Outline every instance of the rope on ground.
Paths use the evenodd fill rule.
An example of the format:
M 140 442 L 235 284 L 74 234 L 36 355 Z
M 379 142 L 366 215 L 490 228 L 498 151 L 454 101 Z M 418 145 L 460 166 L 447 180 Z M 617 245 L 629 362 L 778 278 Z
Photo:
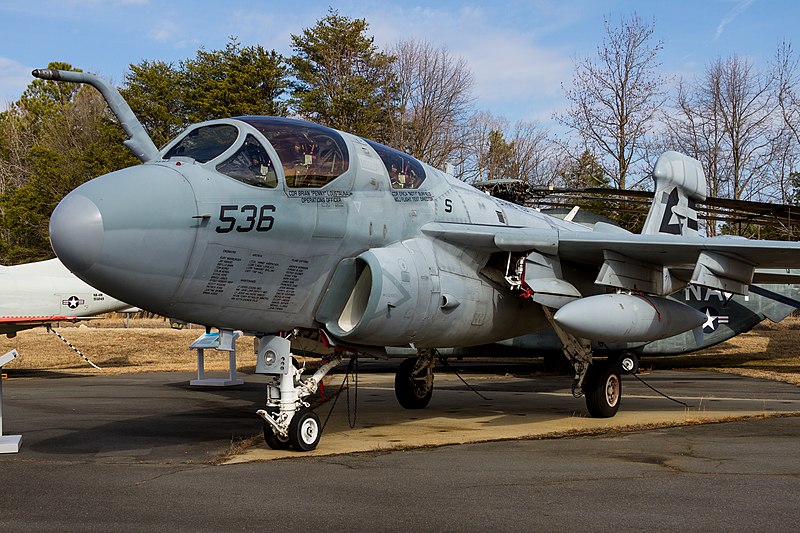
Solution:
M 46 328 L 53 333 L 88 363 L 93 367 L 99 370 L 103 370 L 95 364 L 90 360 L 73 345 L 66 339 L 61 335 L 54 329 L 51 327 Z
M 659 391 L 650 385 L 642 379 L 636 374 L 630 374 L 635 378 L 653 391 L 667 399 L 682 405 L 688 409 L 689 405 L 679 400 L 673 398 Z
M 454 373 L 470 390 L 476 394 L 481 398 L 487 401 L 491 401 L 490 399 L 484 396 L 470 385 L 459 373 L 458 371 L 454 369 L 448 364 L 446 359 L 442 358 L 440 360 L 443 366 L 447 369 L 451 369 Z
M 355 427 L 357 416 L 358 386 L 358 359 L 356 354 L 353 354 L 348 365 L 347 370 L 339 389 L 335 395 L 334 400 L 322 426 L 323 432 L 325 428 L 341 393 L 343 389 L 347 386 L 347 391 L 346 395 L 347 399 L 348 424 L 351 429 Z M 351 420 L 350 383 L 350 375 L 353 374 L 354 389 L 353 414 Z

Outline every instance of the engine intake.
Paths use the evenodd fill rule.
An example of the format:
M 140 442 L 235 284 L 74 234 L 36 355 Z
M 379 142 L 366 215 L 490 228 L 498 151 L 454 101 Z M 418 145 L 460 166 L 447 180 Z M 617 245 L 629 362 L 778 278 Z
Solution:
M 526 333 L 541 326 L 543 319 L 539 307 L 491 284 L 478 275 L 480 264 L 470 256 L 453 254 L 425 239 L 414 239 L 383 248 L 369 250 L 356 257 L 343 260 L 338 266 L 315 316 L 332 336 L 352 343 L 383 346 L 415 343 L 418 347 L 463 346 L 481 344 Z M 526 309 L 526 320 L 519 320 L 519 312 Z

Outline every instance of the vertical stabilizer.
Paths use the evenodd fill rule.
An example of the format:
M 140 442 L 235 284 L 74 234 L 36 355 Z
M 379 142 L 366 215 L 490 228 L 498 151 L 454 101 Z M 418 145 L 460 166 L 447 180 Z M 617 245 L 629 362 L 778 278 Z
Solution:
M 655 196 L 642 231 L 643 234 L 665 234 L 691 236 L 698 236 L 698 219 L 695 205 L 697 201 L 705 201 L 707 193 L 705 177 L 699 161 L 674 151 L 667 151 L 658 158 L 653 170 L 653 176 L 655 183 Z

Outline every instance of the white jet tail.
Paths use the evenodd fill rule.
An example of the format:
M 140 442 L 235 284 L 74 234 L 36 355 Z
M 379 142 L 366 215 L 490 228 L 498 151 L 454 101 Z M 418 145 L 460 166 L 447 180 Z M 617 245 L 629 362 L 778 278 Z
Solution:
M 695 208 L 696 202 L 706 200 L 707 192 L 705 176 L 699 161 L 674 151 L 667 151 L 658 158 L 653 170 L 653 176 L 655 183 L 655 196 L 642 231 L 643 234 L 664 234 L 694 236 L 698 236 L 698 218 Z

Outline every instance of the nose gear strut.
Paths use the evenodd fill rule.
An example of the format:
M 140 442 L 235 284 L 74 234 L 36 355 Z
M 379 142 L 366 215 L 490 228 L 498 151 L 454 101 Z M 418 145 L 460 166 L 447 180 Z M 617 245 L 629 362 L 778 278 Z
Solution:
M 299 451 L 309 451 L 315 449 L 321 437 L 322 429 L 318 416 L 309 408 L 310 404 L 304 399 L 316 392 L 320 383 L 330 370 L 340 363 L 342 356 L 338 354 L 324 364 L 310 377 L 302 378 L 303 368 L 295 368 L 290 351 L 291 343 L 288 339 L 277 336 L 264 336 L 259 338 L 258 356 L 256 368 L 256 373 L 266 374 L 271 378 L 267 385 L 267 395 L 266 408 L 256 412 L 265 422 L 265 441 L 273 449 L 285 448 L 289 445 Z

